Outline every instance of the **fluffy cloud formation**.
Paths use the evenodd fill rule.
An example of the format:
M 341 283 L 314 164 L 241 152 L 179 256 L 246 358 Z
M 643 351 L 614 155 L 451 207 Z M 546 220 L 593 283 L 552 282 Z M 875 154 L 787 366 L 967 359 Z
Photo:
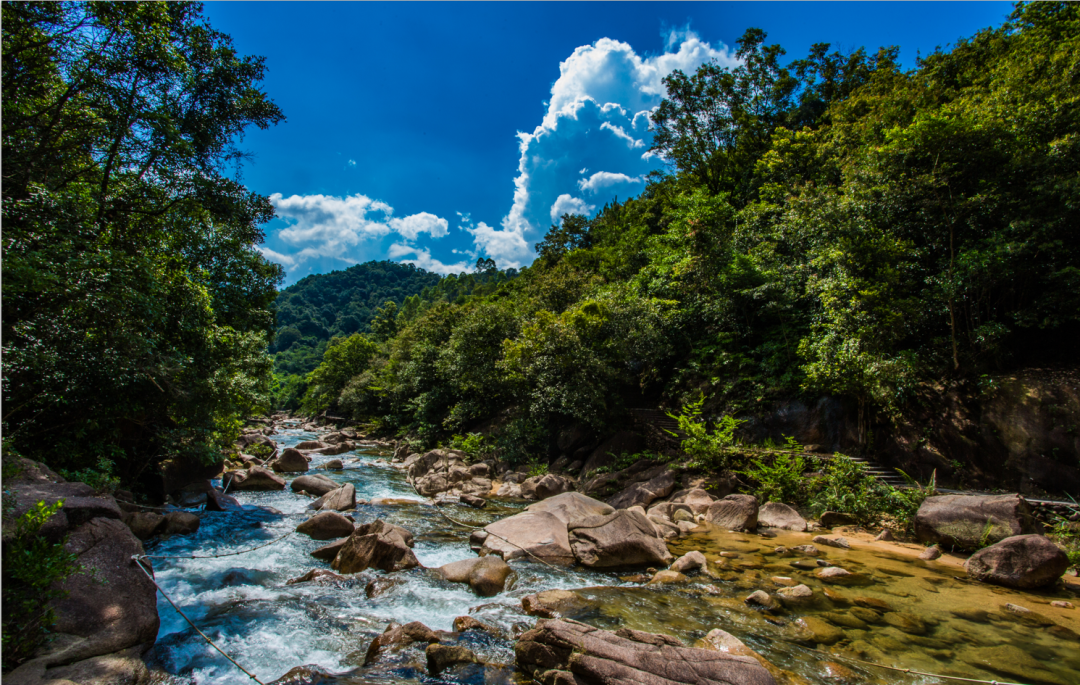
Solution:
M 643 177 L 630 177 L 625 174 L 602 171 L 593 174 L 587 179 L 578 180 L 578 186 L 581 190 L 595 193 L 605 188 L 622 183 L 640 183 L 644 180 Z
M 553 224 L 560 222 L 560 218 L 565 214 L 589 214 L 596 208 L 586 203 L 583 199 L 574 197 L 568 194 L 561 194 L 551 206 L 550 217 Z
M 560 65 L 560 77 L 555 81 L 542 122 L 530 133 L 518 132 L 520 157 L 514 185 L 513 205 L 497 230 L 482 224 L 471 230 L 477 251 L 493 256 L 501 266 L 518 266 L 533 259 L 528 244 L 540 241 L 549 219 L 553 221 L 567 209 L 585 214 L 616 197 L 615 191 L 626 188 L 626 184 L 641 183 L 647 174 L 659 166 L 661 159 L 646 151 L 651 137 L 648 115 L 664 98 L 663 78 L 676 69 L 692 74 L 702 63 L 714 60 L 722 66 L 736 66 L 736 55 L 725 46 L 713 47 L 687 28 L 668 32 L 664 54 L 642 57 L 628 44 L 606 38 L 578 48 Z M 590 168 L 612 169 L 595 173 L 586 179 L 576 179 Z M 575 192 L 590 192 L 594 205 L 574 196 Z
M 296 254 L 287 255 L 262 247 L 263 254 L 269 259 L 290 266 L 315 258 L 328 258 L 355 264 L 367 256 L 365 244 L 395 233 L 410 241 L 415 240 L 424 232 L 434 239 L 447 235 L 449 225 L 446 219 L 424 212 L 400 218 L 392 217 L 393 209 L 389 204 L 358 194 L 342 197 L 317 194 L 313 195 L 284 197 L 281 193 L 274 193 L 269 198 L 276 210 L 278 218 L 290 225 L 276 233 L 279 239 L 290 246 L 300 248 Z
M 427 212 L 422 212 L 403 218 L 392 218 L 389 222 L 390 228 L 409 240 L 416 240 L 420 233 L 427 233 L 433 238 L 444 237 L 448 232 L 448 221 Z

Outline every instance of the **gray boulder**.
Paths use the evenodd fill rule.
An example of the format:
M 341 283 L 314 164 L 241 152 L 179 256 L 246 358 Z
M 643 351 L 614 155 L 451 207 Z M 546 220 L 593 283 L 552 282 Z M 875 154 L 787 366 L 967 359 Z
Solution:
M 419 562 L 396 528 L 379 520 L 356 529 L 341 548 L 331 565 L 333 569 L 344 574 L 356 573 L 369 568 L 374 568 L 388 572 L 402 570 L 419 566 Z
M 992 496 L 944 495 L 925 498 L 916 515 L 915 532 L 920 541 L 934 543 L 965 550 L 973 550 L 988 544 L 994 544 L 1009 537 L 1039 533 L 1037 525 L 1032 516 L 1030 506 L 1021 496 L 1013 494 Z
M 449 582 L 467 583 L 476 594 L 482 597 L 494 596 L 503 590 L 507 578 L 513 570 L 502 558 L 494 555 L 453 562 L 435 570 Z
M 488 525 L 482 530 L 486 535 L 480 550 L 481 554 L 496 554 L 502 557 L 505 561 L 532 556 L 554 564 L 569 565 L 574 562 L 574 554 L 570 547 L 566 523 L 553 513 L 546 511 L 526 511 Z
M 296 528 L 296 532 L 306 535 L 315 540 L 330 540 L 350 535 L 354 530 L 354 523 L 341 514 L 335 511 L 323 511 L 303 522 Z
M 758 509 L 758 526 L 803 532 L 807 530 L 807 522 L 798 513 L 795 509 L 788 505 L 777 502 L 768 502 Z
M 225 472 L 222 481 L 228 489 L 243 491 L 266 491 L 283 490 L 286 484 L 285 480 L 278 475 L 267 469 L 260 466 L 252 466 L 246 470 L 232 471 Z
M 568 524 L 569 542 L 575 558 L 584 565 L 591 568 L 612 568 L 634 566 L 666 565 L 673 559 L 665 543 L 659 536 L 656 528 L 640 510 L 619 510 L 612 514 L 588 517 L 576 520 Z
M 635 506 L 647 507 L 653 502 L 670 494 L 675 489 L 675 481 L 669 470 L 665 470 L 647 481 L 633 483 L 607 501 L 615 509 L 625 509 Z
M 295 448 L 285 448 L 280 455 L 268 464 L 273 471 L 279 473 L 306 472 L 309 468 L 309 460 L 305 455 Z
M 708 522 L 718 527 L 730 530 L 754 530 L 758 524 L 758 502 L 755 496 L 742 494 L 732 494 L 712 503 L 707 510 L 705 515 Z
M 356 508 L 356 494 L 355 487 L 351 484 L 347 483 L 338 488 L 327 493 L 310 504 L 308 508 L 324 511 L 348 511 Z
M 316 474 L 297 477 L 290 483 L 290 489 L 294 492 L 298 493 L 304 491 L 316 496 L 322 496 L 341 487 L 341 484 L 326 476 L 321 474 Z
M 572 482 L 564 477 L 549 473 L 541 476 L 530 477 L 521 484 L 521 496 L 526 499 L 541 500 L 567 492 L 572 488 Z
M 588 516 L 604 515 L 614 513 L 615 509 L 609 505 L 580 493 L 576 492 L 566 492 L 527 506 L 525 511 L 540 512 L 549 512 L 565 523 Z
M 1047 586 L 1057 581 L 1070 566 L 1066 554 L 1045 536 L 1031 534 L 1010 537 L 975 553 L 965 562 L 964 567 L 969 577 L 981 581 L 1018 589 L 1031 589 Z

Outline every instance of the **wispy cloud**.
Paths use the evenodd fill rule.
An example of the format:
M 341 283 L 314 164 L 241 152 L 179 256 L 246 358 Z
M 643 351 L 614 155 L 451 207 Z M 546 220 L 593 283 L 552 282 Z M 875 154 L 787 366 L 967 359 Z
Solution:
M 432 257 L 429 250 L 400 243 L 395 243 L 390 246 L 388 252 L 390 259 L 396 259 L 411 254 L 416 256 L 410 259 L 401 259 L 400 262 L 411 264 L 427 271 L 445 275 L 462 273 L 471 270 L 472 266 L 465 261 L 448 264 Z

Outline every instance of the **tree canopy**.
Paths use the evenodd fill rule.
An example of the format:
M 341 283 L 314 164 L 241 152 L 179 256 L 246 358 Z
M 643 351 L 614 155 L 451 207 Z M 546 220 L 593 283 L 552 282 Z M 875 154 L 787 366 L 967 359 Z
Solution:
M 154 473 L 153 464 L 169 456 L 213 456 L 218 446 L 234 437 L 244 415 L 266 403 L 271 373 L 265 347 L 274 327 L 271 306 L 282 272 L 254 248 L 264 238 L 260 226 L 274 215 L 268 199 L 248 191 L 238 177 L 245 154 L 236 146 L 248 126 L 267 127 L 285 120 L 282 113 L 259 87 L 266 68 L 261 58 L 237 55 L 229 37 L 209 27 L 198 3 L 4 2 L 2 7 L 3 75 L 3 389 L 5 446 L 72 473 L 87 470 L 131 480 Z

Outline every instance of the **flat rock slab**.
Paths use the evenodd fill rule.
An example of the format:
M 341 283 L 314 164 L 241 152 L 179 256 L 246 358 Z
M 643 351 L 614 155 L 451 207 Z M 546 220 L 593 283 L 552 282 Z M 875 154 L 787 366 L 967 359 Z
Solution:
M 684 647 L 679 641 L 668 636 L 623 629 L 616 632 L 604 631 L 573 620 L 540 620 L 535 628 L 523 634 L 515 646 L 516 664 L 528 673 L 554 678 L 550 671 L 566 672 L 565 683 L 603 683 L 607 685 L 776 685 L 775 678 L 752 657 L 711 650 Z

